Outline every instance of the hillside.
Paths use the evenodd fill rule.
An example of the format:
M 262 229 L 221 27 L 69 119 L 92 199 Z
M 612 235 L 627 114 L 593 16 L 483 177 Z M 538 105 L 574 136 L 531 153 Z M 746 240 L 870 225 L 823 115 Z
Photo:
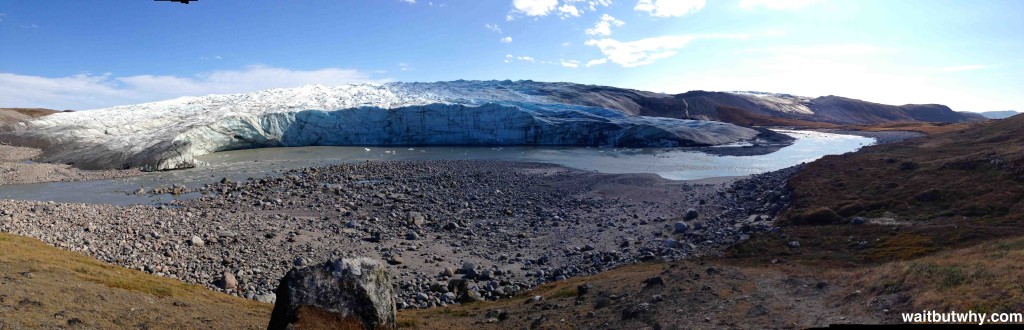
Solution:
M 895 122 L 945 122 L 950 123 L 971 122 L 985 120 L 982 116 L 956 112 L 945 106 L 932 104 L 894 106 L 835 96 L 827 96 L 815 98 L 809 98 L 783 94 L 775 94 L 748 92 L 716 92 L 694 91 L 674 96 L 685 104 L 690 117 L 709 119 L 722 119 L 728 121 L 729 117 L 721 115 L 722 109 L 741 109 L 752 114 L 784 119 L 843 125 L 868 125 Z
M 1003 111 L 993 111 L 983 112 L 977 113 L 980 115 L 990 119 L 1003 119 L 1018 115 L 1022 112 L 1011 110 L 1007 110 Z
M 211 291 L 201 287 L 104 263 L 77 253 L 58 249 L 33 239 L 0 233 L 0 289 L 0 329 L 41 328 L 45 329 L 82 328 L 88 329 L 145 328 L 165 329 L 176 328 L 265 329 L 272 306 Z
M 61 111 L 37 108 L 0 108 L 0 125 L 41 117 L 55 113 L 61 112 Z
M 985 123 L 961 130 L 935 135 L 930 138 L 868 147 L 857 153 L 827 157 L 809 165 L 790 182 L 795 192 L 796 207 L 791 211 L 794 215 L 819 207 L 827 207 L 844 217 L 862 216 L 877 217 L 889 212 L 910 221 L 931 221 L 943 219 L 974 220 L 1009 219 L 1020 222 L 1024 203 L 1024 117 L 1019 116 L 1003 120 Z

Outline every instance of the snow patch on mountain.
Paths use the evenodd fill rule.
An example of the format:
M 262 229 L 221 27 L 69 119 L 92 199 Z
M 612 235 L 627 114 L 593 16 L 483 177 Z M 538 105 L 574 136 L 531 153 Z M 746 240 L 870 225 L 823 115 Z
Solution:
M 758 92 L 750 91 L 737 91 L 729 93 L 742 96 L 758 105 L 767 109 L 784 113 L 793 114 L 814 115 L 813 111 L 809 106 L 811 103 L 811 98 L 787 94 Z

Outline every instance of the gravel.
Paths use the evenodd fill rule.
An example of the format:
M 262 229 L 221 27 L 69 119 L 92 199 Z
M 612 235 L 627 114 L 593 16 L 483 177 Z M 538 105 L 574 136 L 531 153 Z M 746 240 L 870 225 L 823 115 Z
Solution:
M 122 206 L 15 201 L 0 201 L 0 231 L 37 238 L 52 245 L 96 257 L 104 261 L 255 300 L 271 301 L 279 280 L 292 267 L 316 264 L 333 258 L 363 256 L 388 261 L 397 289 L 398 307 L 423 308 L 473 300 L 510 297 L 545 282 L 598 273 L 615 266 L 656 259 L 669 260 L 716 254 L 754 233 L 773 231 L 774 216 L 788 205 L 789 197 L 784 181 L 796 172 L 796 167 L 754 176 L 727 184 L 695 184 L 661 179 L 653 175 L 602 174 L 537 163 L 474 161 L 415 161 L 411 162 L 369 162 L 289 171 L 281 176 L 209 184 L 199 189 L 175 187 L 190 192 L 203 192 L 203 198 L 157 206 Z M 691 208 L 698 216 L 684 221 Z

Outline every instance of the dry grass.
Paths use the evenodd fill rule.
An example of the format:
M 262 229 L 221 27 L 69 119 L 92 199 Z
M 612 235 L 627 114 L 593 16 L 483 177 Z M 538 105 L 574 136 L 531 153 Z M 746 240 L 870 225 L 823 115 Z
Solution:
M 908 261 L 894 262 L 850 272 L 835 272 L 833 276 L 852 279 L 850 286 L 864 288 L 873 296 L 902 296 L 908 298 L 896 307 L 901 310 L 915 311 L 924 309 L 941 311 L 1016 312 L 1024 310 L 1024 238 L 1017 237 L 992 241 L 968 248 L 943 252 L 929 256 Z
M 888 131 L 911 131 L 923 133 L 929 135 L 933 135 L 945 133 L 961 131 L 971 127 L 975 124 L 973 123 L 933 123 L 911 122 L 905 123 L 897 122 L 895 123 L 886 123 L 874 125 L 856 125 L 840 126 L 835 128 L 842 129 L 873 132 Z
M 786 216 L 793 219 L 818 208 L 829 208 L 845 218 L 855 216 L 880 217 L 890 213 L 899 219 L 912 222 L 961 220 L 976 221 L 990 225 L 1013 225 L 1024 224 L 1024 117 L 982 124 L 970 129 L 934 135 L 927 138 L 869 147 L 857 153 L 826 157 L 810 164 L 789 182 L 795 193 L 795 206 Z
M 91 328 L 266 328 L 272 306 L 214 292 L 204 288 L 103 263 L 83 255 L 54 248 L 33 239 L 0 233 L 0 327 L 53 328 L 78 324 Z

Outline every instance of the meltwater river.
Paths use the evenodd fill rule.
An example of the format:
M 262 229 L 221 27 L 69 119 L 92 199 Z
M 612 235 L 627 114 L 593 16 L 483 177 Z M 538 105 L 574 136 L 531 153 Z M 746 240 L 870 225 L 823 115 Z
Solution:
M 719 156 L 691 150 L 658 148 L 642 149 L 564 147 L 323 147 L 269 148 L 221 152 L 198 157 L 205 165 L 194 169 L 149 173 L 137 177 L 105 180 L 7 185 L 0 186 L 0 199 L 55 201 L 65 203 L 98 203 L 123 205 L 164 203 L 176 199 L 195 198 L 199 194 L 148 196 L 130 194 L 140 187 L 152 188 L 181 184 L 194 187 L 219 180 L 224 177 L 240 180 L 278 174 L 290 169 L 350 162 L 400 160 L 489 160 L 551 163 L 573 168 L 608 173 L 653 173 L 671 180 L 692 180 L 719 177 L 743 176 L 776 170 L 817 159 L 826 155 L 847 153 L 874 143 L 874 138 L 807 131 L 777 130 L 797 138 L 793 144 L 768 154 L 753 156 Z

